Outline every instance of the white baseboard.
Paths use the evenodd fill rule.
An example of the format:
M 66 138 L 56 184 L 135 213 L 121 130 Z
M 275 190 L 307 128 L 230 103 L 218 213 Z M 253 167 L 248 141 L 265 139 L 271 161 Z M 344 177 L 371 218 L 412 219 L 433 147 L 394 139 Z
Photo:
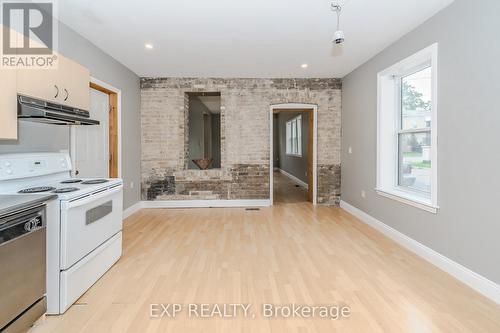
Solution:
M 225 208 L 248 207 L 267 207 L 272 205 L 269 199 L 259 200 L 261 199 L 249 199 L 247 200 L 176 200 L 142 201 L 137 202 L 123 211 L 123 219 L 125 219 L 141 209 L 146 208 L 218 208 Z
M 305 182 L 301 180 L 295 176 L 281 169 L 278 169 L 279 172 L 287 177 L 295 183 L 300 186 L 306 189 L 308 189 L 308 184 Z
M 500 286 L 494 282 L 450 259 L 398 231 L 380 221 L 361 210 L 341 200 L 340 207 L 355 216 L 363 222 L 382 233 L 404 247 L 456 278 L 473 289 L 499 304 L 500 304 Z
M 142 208 L 142 201 L 139 201 L 127 208 L 123 211 L 123 219 L 125 219 L 132 215 L 133 214 L 138 211 Z
M 208 208 L 215 207 L 219 208 L 240 207 L 266 207 L 272 205 L 269 199 L 260 200 L 258 199 L 250 199 L 248 200 L 174 200 L 142 201 L 141 208 Z

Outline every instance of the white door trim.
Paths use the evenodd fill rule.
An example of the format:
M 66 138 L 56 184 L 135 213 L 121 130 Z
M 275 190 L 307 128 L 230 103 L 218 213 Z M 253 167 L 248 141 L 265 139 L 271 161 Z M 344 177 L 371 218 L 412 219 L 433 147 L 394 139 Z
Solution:
M 111 85 L 96 78 L 91 76 L 90 78 L 90 82 L 109 90 L 117 94 L 117 113 L 118 147 L 118 178 L 122 178 L 122 131 L 121 118 L 122 120 L 121 111 L 122 99 L 121 90 L 116 88 Z M 70 133 L 71 139 L 70 152 L 70 156 L 73 157 L 75 156 L 76 148 L 76 133 L 73 126 L 71 126 Z M 91 89 L 89 86 L 89 91 Z
M 317 141 L 318 123 L 317 110 L 318 108 L 316 104 L 288 103 L 284 103 L 282 104 L 274 104 L 270 105 L 269 121 L 270 127 L 270 195 L 270 200 L 271 206 L 273 203 L 273 179 L 274 161 L 273 154 L 274 150 L 273 143 L 273 111 L 283 109 L 300 109 L 313 110 L 313 171 L 313 205 L 317 205 Z

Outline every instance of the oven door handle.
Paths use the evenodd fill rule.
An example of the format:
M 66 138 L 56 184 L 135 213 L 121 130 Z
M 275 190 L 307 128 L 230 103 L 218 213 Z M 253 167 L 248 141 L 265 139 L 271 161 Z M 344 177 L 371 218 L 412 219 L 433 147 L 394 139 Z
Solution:
M 62 202 L 61 207 L 62 205 L 62 209 L 67 210 L 77 207 L 85 205 L 94 201 L 101 198 L 107 197 L 122 191 L 123 187 L 123 185 L 119 185 L 110 189 L 90 195 L 81 199 L 78 199 L 74 201 L 68 202 Z

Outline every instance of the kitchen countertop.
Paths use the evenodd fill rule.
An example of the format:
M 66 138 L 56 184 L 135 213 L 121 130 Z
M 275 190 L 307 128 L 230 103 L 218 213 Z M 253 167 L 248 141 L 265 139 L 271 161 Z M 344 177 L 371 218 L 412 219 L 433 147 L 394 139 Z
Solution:
M 28 208 L 34 205 L 46 202 L 57 198 L 57 195 L 53 194 L 26 194 L 21 195 L 0 195 L 0 217 L 15 211 L 21 210 L 24 208 Z

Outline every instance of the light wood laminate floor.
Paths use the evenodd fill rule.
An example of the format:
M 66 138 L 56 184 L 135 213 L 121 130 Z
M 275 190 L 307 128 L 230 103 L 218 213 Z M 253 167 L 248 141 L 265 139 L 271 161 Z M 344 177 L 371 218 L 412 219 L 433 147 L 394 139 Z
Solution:
M 286 176 L 281 173 L 277 171 L 273 171 L 273 180 L 274 202 L 275 204 L 292 203 L 300 203 L 307 202 L 307 189 L 296 185 L 295 183 Z
M 282 204 L 256 211 L 241 209 L 158 209 L 142 210 L 127 219 L 124 225 L 124 252 L 121 260 L 62 316 L 46 318 L 33 332 L 225 332 L 452 332 L 500 332 L 500 307 L 362 223 L 340 208 L 320 206 L 314 207 L 308 203 Z M 251 303 L 257 318 L 217 319 L 188 319 L 185 310 L 174 319 L 153 319 L 149 316 L 151 303 Z M 325 305 L 348 305 L 352 312 L 350 318 L 339 320 L 320 319 L 263 319 L 259 309 L 263 303 Z

